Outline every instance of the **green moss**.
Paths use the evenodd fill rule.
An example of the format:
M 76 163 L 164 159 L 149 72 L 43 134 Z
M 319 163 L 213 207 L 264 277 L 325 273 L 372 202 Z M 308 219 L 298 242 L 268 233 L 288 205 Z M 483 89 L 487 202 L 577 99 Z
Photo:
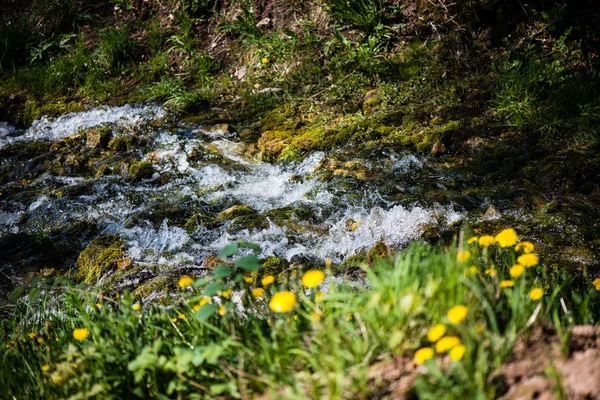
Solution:
M 223 222 L 231 220 L 237 217 L 251 215 L 255 215 L 258 213 L 249 206 L 245 205 L 235 205 L 217 214 L 216 218 L 216 222 Z
M 137 180 L 151 178 L 154 172 L 154 169 L 152 163 L 145 161 L 141 161 L 133 163 L 129 167 L 128 172 L 130 176 Z
M 85 108 L 80 102 L 67 102 L 59 101 L 52 103 L 41 103 L 34 100 L 30 100 L 25 103 L 23 108 L 17 116 L 17 121 L 22 124 L 28 126 L 35 120 L 43 116 L 56 117 L 67 113 L 83 111 Z
M 128 135 L 126 136 L 119 136 L 114 138 L 108 143 L 108 147 L 116 151 L 122 152 L 135 149 L 139 141 L 137 137 L 132 135 Z
M 268 220 L 264 216 L 257 214 L 251 214 L 247 215 L 243 215 L 235 218 L 231 220 L 231 224 L 226 229 L 229 234 L 234 233 L 245 229 L 250 230 L 263 230 L 268 228 L 269 224 Z
M 145 298 L 156 292 L 163 291 L 163 292 L 168 290 L 170 281 L 169 281 L 168 277 L 163 275 L 154 278 L 144 283 L 135 289 L 133 293 L 137 297 Z
M 191 235 L 198 227 L 203 226 L 210 227 L 208 228 L 214 227 L 215 223 L 215 217 L 207 213 L 199 212 L 194 215 L 187 220 L 183 226 L 184 229 Z
M 124 244 L 117 235 L 106 235 L 95 238 L 79 255 L 76 262 L 79 269 L 76 276 L 87 284 L 94 284 L 100 276 L 115 266 L 118 258 L 122 256 Z
M 260 280 L 265 276 L 272 275 L 276 278 L 277 282 L 279 282 L 286 277 L 284 273 L 288 270 L 289 266 L 289 262 L 284 258 L 273 256 L 271 256 L 264 259 L 260 260 L 260 268 L 256 271 L 252 272 L 251 275 L 255 280 L 256 284 L 260 284 Z

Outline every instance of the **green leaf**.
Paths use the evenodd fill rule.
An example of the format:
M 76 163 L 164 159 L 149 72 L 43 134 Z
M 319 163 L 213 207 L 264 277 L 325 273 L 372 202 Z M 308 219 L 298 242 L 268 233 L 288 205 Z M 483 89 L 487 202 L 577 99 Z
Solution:
M 224 258 L 237 254 L 238 250 L 238 246 L 234 243 L 231 243 L 227 245 L 219 252 L 218 257 L 220 258 Z
M 195 280 L 192 285 L 194 287 L 200 287 L 205 285 L 211 281 L 213 279 L 209 278 L 201 278 Z
M 206 304 L 197 311 L 195 315 L 196 318 L 202 321 L 206 320 L 216 313 L 218 309 L 218 306 L 214 304 Z
M 217 278 L 223 278 L 231 275 L 234 271 L 233 269 L 229 267 L 224 265 L 219 265 L 221 266 L 217 266 L 214 270 L 214 277 Z
M 10 299 L 14 301 L 15 300 L 16 300 L 21 296 L 25 289 L 25 287 L 23 286 L 17 286 L 12 292 L 10 296 Z
M 35 287 L 29 291 L 29 295 L 28 296 L 30 301 L 34 302 L 38 300 L 40 296 L 41 292 L 41 291 L 39 288 Z
M 261 247 L 258 245 L 257 244 L 245 241 L 239 241 L 238 243 L 239 247 L 244 248 L 248 248 L 257 252 L 259 252 L 261 251 Z
M 213 296 L 220 290 L 225 286 L 222 282 L 215 282 L 208 285 L 204 288 L 204 294 L 207 296 Z
M 254 271 L 258 270 L 260 265 L 259 264 L 258 258 L 254 255 L 250 255 L 242 257 L 236 261 L 235 265 L 240 268 L 247 271 Z

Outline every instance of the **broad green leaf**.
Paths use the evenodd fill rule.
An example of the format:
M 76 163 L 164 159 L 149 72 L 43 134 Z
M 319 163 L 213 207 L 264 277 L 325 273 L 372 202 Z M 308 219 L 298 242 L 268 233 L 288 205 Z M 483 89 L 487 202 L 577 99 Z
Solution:
M 219 252 L 218 257 L 220 258 L 224 258 L 237 254 L 238 250 L 238 246 L 234 243 L 231 243 L 227 245 Z
M 206 304 L 197 311 L 195 315 L 196 318 L 202 321 L 206 320 L 216 313 L 218 309 L 218 306 L 214 304 Z
M 261 251 L 261 247 L 258 245 L 257 244 L 245 241 L 239 241 L 238 244 L 238 246 L 244 248 L 248 248 L 257 252 L 259 252 Z
M 235 265 L 240 268 L 247 271 L 254 271 L 258 270 L 260 265 L 259 264 L 258 258 L 254 255 L 250 255 L 242 257 L 236 261 Z
M 229 267 L 224 265 L 219 265 L 221 266 L 217 266 L 214 270 L 214 277 L 217 278 L 223 278 L 231 275 L 234 271 L 233 269 Z
M 204 290 L 204 295 L 209 296 L 214 296 L 217 292 L 223 288 L 224 284 L 221 282 L 215 282 L 206 286 Z
M 25 289 L 25 287 L 23 286 L 17 286 L 13 291 L 10 296 L 11 300 L 16 300 L 21 296 Z

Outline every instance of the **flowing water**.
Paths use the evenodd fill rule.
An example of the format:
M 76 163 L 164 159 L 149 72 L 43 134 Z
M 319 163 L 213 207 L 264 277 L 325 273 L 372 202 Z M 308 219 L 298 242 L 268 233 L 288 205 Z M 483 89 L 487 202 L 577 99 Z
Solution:
M 70 240 L 52 232 L 62 232 L 83 224 L 95 229 L 84 229 L 73 245 L 83 247 L 93 238 L 103 234 L 119 235 L 126 243 L 126 252 L 137 264 L 158 264 L 168 268 L 201 266 L 204 260 L 228 243 L 241 239 L 261 245 L 261 257 L 276 256 L 292 260 L 331 258 L 337 264 L 348 257 L 368 250 L 381 241 L 392 247 L 400 247 L 421 236 L 426 228 L 433 226 L 443 229 L 463 218 L 460 210 L 451 204 L 423 204 L 404 195 L 419 190 L 414 177 L 427 169 L 427 160 L 408 153 L 383 152 L 370 161 L 361 160 L 361 165 L 370 173 L 385 177 L 373 183 L 365 183 L 352 178 L 344 179 L 327 175 L 332 156 L 323 152 L 313 152 L 303 162 L 274 165 L 254 160 L 255 151 L 227 126 L 205 127 L 176 121 L 162 108 L 154 106 L 126 106 L 115 108 L 103 108 L 65 115 L 50 122 L 46 117 L 36 121 L 25 131 L 0 122 L 0 148 L 33 141 L 54 142 L 75 135 L 83 129 L 100 125 L 111 127 L 114 137 L 132 132 L 145 140 L 143 150 L 131 150 L 139 160 L 151 161 L 154 173 L 142 179 L 129 179 L 116 168 L 110 173 L 94 177 L 89 174 L 69 174 L 68 170 L 60 176 L 47 171 L 25 182 L 5 182 L 0 190 L 10 194 L 0 197 L 0 239 L 50 237 L 50 241 Z M 19 246 L 19 254 L 1 261 L 0 268 L 16 268 L 15 260 L 35 260 L 30 253 L 36 250 Z M 228 220 L 218 215 L 234 206 L 244 206 L 249 215 Z M 25 160 L 9 168 L 28 168 L 33 161 Z M 193 217 L 199 215 L 212 216 L 210 221 Z

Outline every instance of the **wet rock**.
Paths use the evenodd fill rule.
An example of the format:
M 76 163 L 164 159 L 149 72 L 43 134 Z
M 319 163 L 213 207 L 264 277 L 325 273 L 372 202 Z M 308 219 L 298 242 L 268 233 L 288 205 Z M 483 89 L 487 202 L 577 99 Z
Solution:
M 147 179 L 151 177 L 154 173 L 154 168 L 151 162 L 145 161 L 142 161 L 133 163 L 129 166 L 128 171 L 129 175 L 133 177 L 136 180 Z
M 136 136 L 132 135 L 127 135 L 125 136 L 120 136 L 116 137 L 109 141 L 108 146 L 110 149 L 121 152 L 135 149 L 135 147 L 139 144 L 139 140 Z
M 269 225 L 267 218 L 261 215 L 257 214 L 249 214 L 233 218 L 226 231 L 231 234 L 238 232 L 245 229 L 250 231 L 251 230 L 261 230 L 268 229 Z
M 387 245 L 383 242 L 378 242 L 369 250 L 367 254 L 366 261 L 369 265 L 373 265 L 377 260 L 389 258 L 390 254 L 390 251 Z
M 222 222 L 226 221 L 231 220 L 237 217 L 249 215 L 257 215 L 256 211 L 249 206 L 245 205 L 235 205 L 217 214 L 216 218 L 216 222 Z
M 113 131 L 108 127 L 99 127 L 95 128 L 88 129 L 85 133 L 86 139 L 86 147 L 94 148 L 103 147 L 107 146 Z
M 441 140 L 437 140 L 433 145 L 430 154 L 435 157 L 442 155 L 446 153 L 447 149 L 445 145 L 443 144 Z
M 100 276 L 116 266 L 116 262 L 123 254 L 123 248 L 124 244 L 117 235 L 104 235 L 94 239 L 90 243 L 79 255 L 77 259 L 76 264 L 79 269 L 77 274 L 78 278 L 82 280 L 87 284 L 94 284 Z

